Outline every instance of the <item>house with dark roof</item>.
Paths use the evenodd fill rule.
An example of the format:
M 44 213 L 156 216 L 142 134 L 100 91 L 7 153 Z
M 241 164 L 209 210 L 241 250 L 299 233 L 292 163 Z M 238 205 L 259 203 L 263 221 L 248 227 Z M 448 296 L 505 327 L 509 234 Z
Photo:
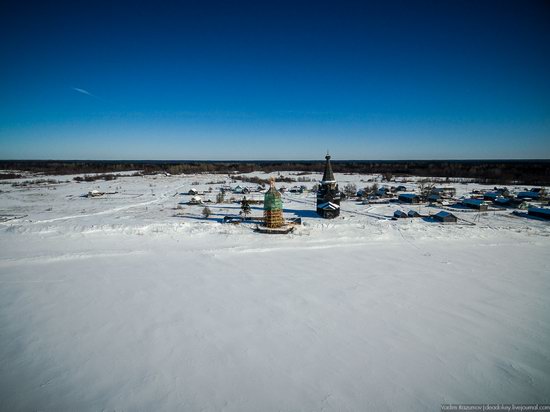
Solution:
M 516 197 L 519 199 L 529 199 L 538 200 L 540 197 L 540 192 L 529 191 L 525 191 L 523 192 L 519 192 Z
M 483 199 L 485 200 L 494 201 L 500 194 L 497 192 L 485 192 L 483 195 Z
M 400 218 L 406 218 L 409 216 L 406 213 L 400 210 L 396 210 L 393 215 L 393 217 L 397 219 Z
M 493 201 L 494 204 L 500 206 L 507 207 L 512 205 L 512 200 L 511 198 L 503 197 L 496 197 Z
M 420 217 L 422 216 L 417 211 L 413 210 L 409 210 L 407 214 L 409 218 L 413 218 Z
M 468 198 L 470 199 L 465 199 L 460 203 L 465 206 L 469 208 L 476 209 L 481 211 L 485 211 L 488 209 L 488 205 L 482 199 Z
M 546 219 L 550 219 L 550 208 L 536 207 L 532 207 L 532 206 L 528 208 L 528 215 Z
M 419 203 L 420 201 L 420 197 L 417 195 L 413 193 L 403 193 L 398 196 L 398 200 L 401 202 L 408 203 Z
M 440 211 L 440 212 L 432 216 L 434 220 L 444 223 L 456 223 L 457 221 L 457 217 L 453 214 L 449 212 L 444 211 Z

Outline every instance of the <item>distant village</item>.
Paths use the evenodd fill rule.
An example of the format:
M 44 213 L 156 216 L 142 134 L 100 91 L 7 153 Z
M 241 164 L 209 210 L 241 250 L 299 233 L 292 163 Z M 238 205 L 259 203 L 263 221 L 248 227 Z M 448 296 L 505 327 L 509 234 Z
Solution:
M 180 199 L 176 204 L 174 216 L 200 218 L 211 220 L 214 215 L 220 223 L 235 224 L 246 224 L 258 232 L 272 234 L 285 234 L 293 231 L 302 224 L 303 216 L 325 219 L 336 219 L 344 212 L 352 219 L 359 214 L 385 220 L 417 219 L 427 222 L 446 224 L 474 224 L 480 214 L 486 215 L 490 212 L 543 221 L 550 219 L 549 195 L 544 187 L 500 186 L 477 185 L 466 178 L 425 178 L 408 175 L 343 173 L 338 174 L 344 181 L 342 188 L 336 179 L 330 154 L 326 153 L 324 167 L 316 173 L 308 171 L 283 173 L 250 172 L 243 175 L 241 170 L 223 174 L 204 172 L 193 175 L 198 176 L 221 177 L 215 181 L 193 181 L 184 191 L 173 194 Z M 158 175 L 177 180 L 179 175 L 156 171 L 152 173 L 135 171 L 93 175 L 73 176 L 72 182 L 93 186 L 82 197 L 97 199 L 110 199 L 123 196 L 143 197 L 144 193 L 128 194 L 122 186 L 117 185 L 117 179 L 125 177 L 146 177 L 155 179 Z M 71 182 L 38 174 L 39 178 L 32 180 L 23 180 L 22 176 L 9 171 L 12 188 L 23 190 L 34 187 L 54 187 Z M 294 210 L 285 210 L 285 202 L 301 202 L 298 215 Z M 372 212 L 378 206 L 383 209 L 383 213 Z M 302 213 L 304 207 L 310 210 L 309 214 Z M 466 191 L 461 184 L 471 184 Z M 8 184 L 9 180 L 5 179 L 2 184 Z M 15 218 L 10 215 L 3 220 Z M 392 206 L 384 209 L 383 205 Z
M 549 198 L 544 188 L 536 187 L 513 193 L 506 187 L 495 187 L 491 190 L 473 190 L 468 196 L 456 197 L 456 187 L 449 185 L 438 186 L 427 179 L 418 181 L 414 191 L 408 190 L 404 184 L 373 184 L 360 189 L 353 185 L 347 185 L 342 192 L 335 178 L 331 162 L 331 156 L 327 153 L 325 160 L 325 166 L 322 179 L 312 189 L 316 194 L 315 211 L 320 218 L 333 219 L 340 215 L 342 200 L 353 200 L 365 205 L 395 204 L 401 206 L 388 219 L 399 219 L 422 218 L 427 221 L 442 223 L 457 223 L 461 220 L 457 215 L 464 212 L 475 212 L 506 211 L 520 217 L 528 217 L 546 220 L 550 218 Z M 306 185 L 296 185 L 289 188 L 285 186 L 276 187 L 275 179 L 271 178 L 268 190 L 264 183 L 253 186 L 239 184 L 235 186 L 225 185 L 220 186 L 216 202 L 221 204 L 228 194 L 232 200 L 241 203 L 241 211 L 239 215 L 229 215 L 224 217 L 223 222 L 236 224 L 253 220 L 257 225 L 256 230 L 263 233 L 290 233 L 296 225 L 301 224 L 301 218 L 283 219 L 283 204 L 281 193 L 301 194 L 309 190 Z M 208 204 L 211 200 L 204 200 L 197 189 L 191 188 L 187 193 L 190 197 L 188 205 L 205 205 L 202 215 L 209 216 Z M 263 204 L 264 213 L 263 217 L 250 217 L 250 204 Z M 411 206 L 422 205 L 440 210 L 436 213 L 422 214 Z M 256 198 L 256 193 L 263 193 L 263 200 Z

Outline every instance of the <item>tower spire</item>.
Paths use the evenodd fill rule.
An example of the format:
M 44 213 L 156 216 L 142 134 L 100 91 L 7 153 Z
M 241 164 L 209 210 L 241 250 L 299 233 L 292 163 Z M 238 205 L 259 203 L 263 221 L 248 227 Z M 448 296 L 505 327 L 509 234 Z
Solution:
M 326 161 L 325 168 L 322 180 L 322 182 L 331 182 L 335 181 L 334 175 L 332 169 L 330 161 L 331 157 L 327 149 L 327 154 L 325 157 Z
M 340 206 L 341 194 L 334 176 L 330 160 L 331 158 L 329 151 L 327 149 L 327 153 L 325 157 L 326 161 L 324 173 L 317 193 L 317 213 L 324 218 L 332 219 L 340 215 Z

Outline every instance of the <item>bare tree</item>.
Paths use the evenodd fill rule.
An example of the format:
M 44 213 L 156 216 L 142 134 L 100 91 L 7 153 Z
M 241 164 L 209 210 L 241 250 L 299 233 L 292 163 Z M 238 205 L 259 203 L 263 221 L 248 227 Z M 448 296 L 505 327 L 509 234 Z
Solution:
M 351 197 L 356 196 L 357 190 L 357 189 L 356 185 L 352 183 L 349 183 L 344 186 L 344 193 L 346 197 Z
M 211 210 L 207 207 L 204 207 L 203 211 L 202 209 L 202 214 L 205 219 L 206 219 L 212 214 Z
M 418 181 L 418 187 L 420 191 L 420 195 L 422 199 L 427 199 L 433 190 L 435 186 L 429 179 L 422 179 Z

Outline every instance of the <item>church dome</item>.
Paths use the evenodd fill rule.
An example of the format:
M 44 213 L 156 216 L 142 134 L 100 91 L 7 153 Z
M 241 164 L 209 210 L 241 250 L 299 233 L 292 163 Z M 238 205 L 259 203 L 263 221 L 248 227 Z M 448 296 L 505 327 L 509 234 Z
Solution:
M 264 210 L 268 211 L 281 210 L 282 208 L 282 203 L 281 194 L 277 191 L 273 185 L 269 189 L 265 194 L 264 199 Z

